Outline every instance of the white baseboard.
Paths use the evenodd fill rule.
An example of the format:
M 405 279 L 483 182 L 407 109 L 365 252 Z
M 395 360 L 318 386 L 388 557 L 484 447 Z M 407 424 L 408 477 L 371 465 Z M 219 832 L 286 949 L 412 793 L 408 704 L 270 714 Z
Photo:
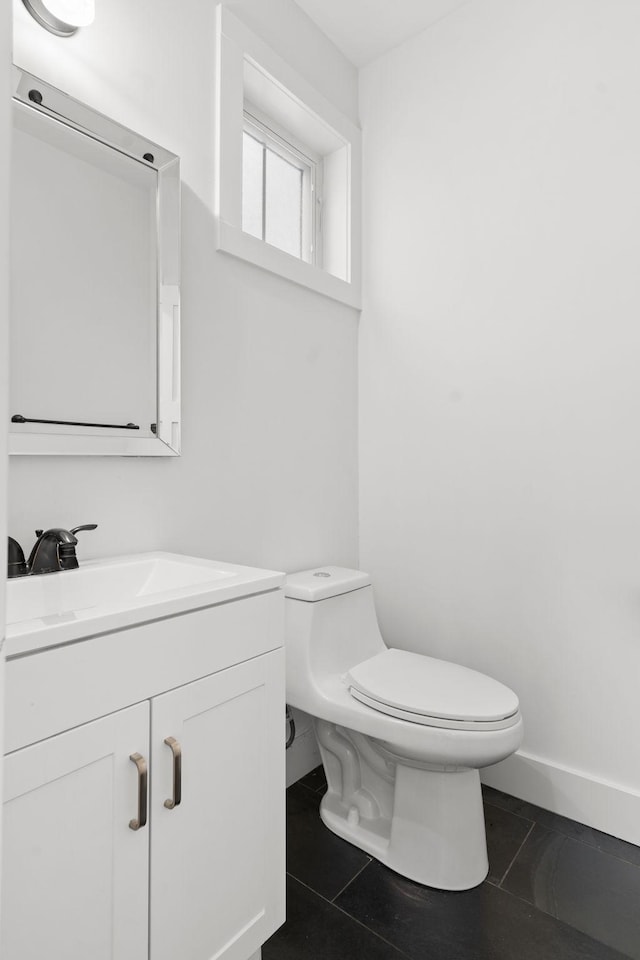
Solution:
M 481 779 L 485 784 L 551 811 L 640 846 L 640 793 L 615 783 L 591 777 L 586 774 L 519 751 L 506 760 L 482 771 Z

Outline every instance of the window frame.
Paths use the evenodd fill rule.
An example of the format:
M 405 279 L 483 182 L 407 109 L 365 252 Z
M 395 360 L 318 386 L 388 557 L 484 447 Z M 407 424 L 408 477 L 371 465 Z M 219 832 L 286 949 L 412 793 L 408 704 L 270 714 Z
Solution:
M 302 172 L 301 197 L 302 203 L 301 254 L 299 259 L 314 266 L 322 267 L 322 157 L 245 98 L 243 112 L 243 135 L 247 134 L 263 146 L 263 150 L 269 150 Z M 263 186 L 262 242 L 269 243 L 266 239 L 266 222 L 265 207 L 266 203 L 265 180 Z
M 355 309 L 361 309 L 361 133 L 358 127 L 220 2 L 217 7 L 214 190 L 213 205 L 216 227 L 216 247 L 218 251 L 239 258 Z M 323 266 L 304 261 L 242 231 L 242 165 L 244 101 L 249 100 L 321 153 L 324 183 L 321 209 Z

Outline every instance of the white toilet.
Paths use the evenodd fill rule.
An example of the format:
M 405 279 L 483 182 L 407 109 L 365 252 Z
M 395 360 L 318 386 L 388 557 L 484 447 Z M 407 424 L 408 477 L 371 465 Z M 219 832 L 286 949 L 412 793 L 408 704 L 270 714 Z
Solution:
M 287 702 L 313 716 L 328 786 L 320 808 L 322 820 L 332 831 L 410 879 L 439 889 L 464 890 L 481 883 L 488 871 L 488 865 L 479 770 L 511 755 L 521 743 L 523 728 L 517 696 L 504 685 L 480 673 L 452 663 L 386 647 L 378 627 L 370 578 L 362 572 L 330 566 L 288 575 L 285 587 L 286 611 Z

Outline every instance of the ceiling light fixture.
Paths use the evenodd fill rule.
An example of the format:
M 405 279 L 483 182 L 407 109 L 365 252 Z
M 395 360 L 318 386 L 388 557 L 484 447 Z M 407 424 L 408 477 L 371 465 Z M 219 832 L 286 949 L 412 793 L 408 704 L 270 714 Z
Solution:
M 57 36 L 64 37 L 69 37 L 76 33 L 79 28 L 90 25 L 93 21 L 95 16 L 95 0 L 23 0 L 24 5 L 35 20 L 43 27 Z

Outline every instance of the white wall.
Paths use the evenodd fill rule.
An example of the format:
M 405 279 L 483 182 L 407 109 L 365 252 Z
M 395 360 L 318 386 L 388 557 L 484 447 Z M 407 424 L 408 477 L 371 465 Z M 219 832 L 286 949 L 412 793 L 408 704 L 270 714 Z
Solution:
M 357 547 L 356 351 L 357 312 L 215 251 L 212 213 L 215 49 L 215 4 L 209 0 L 98 0 L 95 25 L 64 41 L 38 28 L 19 0 L 14 0 L 14 62 L 181 155 L 183 183 L 183 457 L 170 461 L 105 458 L 11 458 L 9 531 L 30 550 L 34 528 L 97 521 L 99 529 L 83 538 L 78 556 L 89 557 L 161 548 L 288 570 L 327 561 L 355 564 Z M 353 120 L 357 102 L 357 73 L 291 0 L 229 0 L 229 5 Z
M 381 624 L 391 644 L 448 658 L 490 673 L 518 691 L 527 728 L 521 755 L 487 773 L 491 783 L 640 843 L 640 747 L 636 718 L 640 669 L 640 297 L 639 271 L 640 65 L 640 5 L 625 0 L 537 0 L 476 0 L 361 72 L 361 120 L 364 134 L 365 304 L 361 327 L 361 567 L 374 574 Z
M 178 460 L 102 458 L 11 458 L 8 530 L 30 551 L 35 528 L 97 521 L 99 530 L 85 536 L 78 548 L 80 559 L 160 548 L 289 571 L 329 561 L 355 566 L 357 555 L 357 312 L 215 251 L 213 217 L 214 143 L 215 5 L 211 0 L 98 0 L 95 24 L 67 41 L 53 37 L 37 26 L 19 0 L 14 0 L 14 62 L 180 155 L 183 184 L 183 286 L 183 456 Z M 357 73 L 291 0 L 228 0 L 228 6 L 352 120 L 357 118 Z M 304 773 L 319 761 L 314 739 L 308 736 L 297 741 L 287 755 L 290 778 Z M 304 715 L 298 715 L 298 727 L 309 726 Z

